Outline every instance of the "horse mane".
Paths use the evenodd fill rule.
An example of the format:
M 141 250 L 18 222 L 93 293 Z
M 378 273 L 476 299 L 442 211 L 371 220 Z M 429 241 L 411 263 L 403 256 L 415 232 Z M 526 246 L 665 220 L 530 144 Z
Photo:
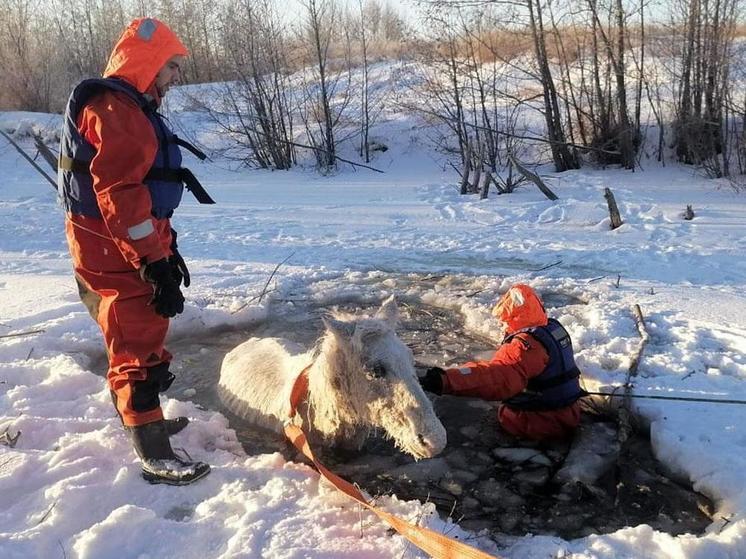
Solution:
M 340 336 L 328 328 L 317 344 L 313 353 L 315 357 L 309 372 L 309 413 L 312 427 L 325 437 L 353 438 L 361 426 L 358 415 L 352 406 L 355 396 L 363 393 L 364 375 L 354 374 L 340 374 L 340 371 L 352 371 L 360 368 L 360 338 L 356 337 L 351 340 L 342 340 Z M 358 336 L 365 337 L 366 332 L 383 331 L 385 327 L 382 320 L 373 318 L 356 320 Z M 333 318 L 342 321 L 354 321 L 355 317 L 346 313 L 334 313 Z

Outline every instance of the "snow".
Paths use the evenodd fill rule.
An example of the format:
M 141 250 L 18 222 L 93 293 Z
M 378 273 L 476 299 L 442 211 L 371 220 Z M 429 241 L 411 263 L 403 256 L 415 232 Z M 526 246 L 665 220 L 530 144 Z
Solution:
M 371 163 L 385 174 L 347 168 L 328 178 L 300 168 L 289 172 L 231 171 L 226 162 L 189 163 L 218 204 L 201 207 L 187 195 L 173 222 L 192 275 L 185 312 L 172 322 L 171 335 L 198 339 L 205 329 L 266 320 L 269 302 L 302 293 L 320 303 L 347 298 L 378 302 L 391 292 L 412 295 L 462 314 L 468 329 L 497 338 L 498 326 L 489 314 L 496 297 L 514 282 L 529 282 L 544 295 L 550 312 L 570 330 L 588 389 L 621 385 L 639 340 L 631 306 L 640 304 L 651 336 L 635 386 L 638 393 L 746 400 L 746 198 L 723 183 L 704 179 L 689 168 L 644 161 L 644 170 L 586 169 L 558 174 L 542 170 L 559 201 L 550 202 L 531 186 L 485 200 L 457 195 L 456 177 L 426 145 L 413 121 L 391 114 L 376 126 L 375 135 L 390 146 Z M 139 558 L 269 557 L 390 558 L 423 556 L 374 517 L 333 491 L 309 466 L 285 461 L 280 454 L 246 456 L 225 416 L 189 402 L 195 388 L 163 398 L 166 416 L 187 415 L 193 422 L 174 438 L 175 445 L 213 466 L 212 474 L 188 487 L 151 486 L 140 480 L 140 467 L 113 410 L 104 381 L 91 366 L 103 351 L 99 331 L 79 302 L 64 235 L 62 212 L 49 185 L 3 141 L 0 147 L 0 335 L 41 331 L 0 340 L 0 431 L 22 432 L 15 448 L 0 447 L 0 557 Z M 643 525 L 569 541 L 547 535 L 505 539 L 500 547 L 437 516 L 432 504 L 380 498 L 386 509 L 504 557 L 652 558 L 675 557 L 708 559 L 746 557 L 746 406 L 635 400 L 635 411 L 649 422 L 655 453 L 670 471 L 716 501 L 717 511 L 705 535 L 670 536 Z M 31 126 L 49 131 L 59 125 L 60 116 L 28 113 L 1 113 L 0 128 L 13 131 L 30 150 L 27 134 Z M 612 188 L 626 224 L 610 232 L 603 188 Z M 400 279 L 413 272 L 449 276 L 428 286 Z M 199 117 L 186 112 L 174 114 L 184 127 L 198 128 Z M 291 256 L 276 272 L 261 303 L 257 301 L 276 265 Z M 691 222 L 680 217 L 688 203 L 697 215 Z

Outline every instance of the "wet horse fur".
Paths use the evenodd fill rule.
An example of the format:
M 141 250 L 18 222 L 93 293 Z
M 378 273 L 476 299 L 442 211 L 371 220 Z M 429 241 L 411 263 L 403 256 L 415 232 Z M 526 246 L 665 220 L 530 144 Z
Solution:
M 233 349 L 225 356 L 221 369 L 218 391 L 222 400 L 231 411 L 258 426 L 280 432 L 288 416 L 290 392 L 297 376 L 308 366 L 309 391 L 306 401 L 299 408 L 295 423 L 303 426 L 311 439 L 331 445 L 360 447 L 371 431 L 381 429 L 402 450 L 417 459 L 431 457 L 442 451 L 446 443 L 446 431 L 435 414 L 432 404 L 417 381 L 412 352 L 395 334 L 398 312 L 395 300 L 391 295 L 373 317 L 360 317 L 338 313 L 333 318 L 324 318 L 325 331 L 314 349 L 308 351 L 296 344 L 280 338 L 252 338 Z

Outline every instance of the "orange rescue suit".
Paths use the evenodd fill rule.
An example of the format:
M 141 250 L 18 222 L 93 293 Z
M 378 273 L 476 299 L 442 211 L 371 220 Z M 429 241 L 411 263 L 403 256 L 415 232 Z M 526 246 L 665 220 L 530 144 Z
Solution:
M 500 346 L 490 361 L 469 362 L 458 368 L 448 369 L 444 378 L 443 392 L 466 396 L 478 397 L 489 400 L 505 400 L 523 391 L 526 387 L 529 379 L 539 375 L 547 366 L 549 357 L 542 345 L 528 333 L 518 335 L 508 343 Z M 557 410 L 545 411 L 523 411 L 513 410 L 504 405 L 499 408 L 498 417 L 500 424 L 505 431 L 517 437 L 537 440 L 565 438 L 572 435 L 580 420 L 580 403 L 576 402 L 569 406 Z M 468 374 L 461 374 L 464 367 L 472 371 Z
M 499 347 L 490 361 L 469 362 L 457 368 L 446 369 L 443 379 L 443 392 L 492 400 L 506 400 L 523 392 L 527 387 L 530 379 L 538 376 L 547 369 L 550 357 L 542 343 L 529 333 L 520 331 L 526 328 L 547 325 L 548 319 L 541 300 L 532 288 L 522 283 L 514 286 L 505 294 L 494 308 L 493 313 L 506 327 L 507 334 L 519 332 Z M 528 411 L 513 409 L 506 405 L 499 406 L 498 420 L 505 431 L 517 437 L 538 440 L 567 438 L 573 434 L 580 421 L 580 403 L 576 402 L 561 408 L 544 411 Z
M 150 192 L 143 182 L 155 159 L 158 149 L 158 142 L 153 126 L 137 103 L 125 93 L 107 90 L 90 100 L 77 117 L 78 132 L 97 151 L 89 167 L 102 219 L 67 213 L 65 230 L 81 295 L 102 330 L 109 359 L 108 381 L 118 411 L 125 426 L 143 425 L 164 418 L 155 389 L 150 385 L 138 406 L 137 387 L 156 382 L 148 377 L 149 369 L 165 370 L 172 356 L 163 348 L 169 321 L 157 314 L 149 303 L 153 296 L 153 286 L 142 279 L 139 270 L 144 262 L 152 262 L 169 256 L 172 238 L 170 220 L 153 218 Z M 187 50 L 167 27 L 160 25 L 153 36 L 138 36 L 136 19 L 115 47 L 103 76 L 121 78 L 160 103 L 154 81 L 158 71 L 174 55 L 187 55 Z M 136 230 L 147 234 L 131 234 Z

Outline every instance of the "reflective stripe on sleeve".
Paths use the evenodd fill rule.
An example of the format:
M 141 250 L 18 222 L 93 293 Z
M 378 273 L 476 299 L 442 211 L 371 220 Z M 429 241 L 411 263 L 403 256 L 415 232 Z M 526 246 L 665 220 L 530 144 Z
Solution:
M 462 376 L 463 375 L 468 375 L 472 373 L 471 369 L 468 367 L 462 367 L 458 369 Z
M 152 220 L 148 219 L 137 225 L 128 228 L 128 233 L 131 239 L 136 241 L 144 238 L 154 232 Z

